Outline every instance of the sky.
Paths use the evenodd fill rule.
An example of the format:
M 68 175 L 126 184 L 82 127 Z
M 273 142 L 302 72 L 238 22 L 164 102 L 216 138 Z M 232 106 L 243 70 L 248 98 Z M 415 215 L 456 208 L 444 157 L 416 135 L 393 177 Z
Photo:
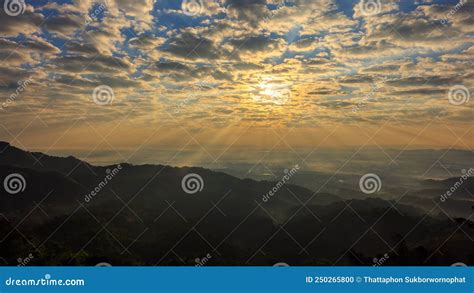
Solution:
M 36 1 L 0 0 L 0 139 L 24 148 L 52 153 L 72 153 L 93 161 L 128 160 L 144 149 L 166 151 L 165 162 L 177 151 L 196 151 L 195 156 L 216 160 L 227 152 L 267 151 L 280 150 L 291 151 L 353 147 L 414 149 L 419 148 L 472 149 L 474 145 L 472 124 L 474 112 L 470 95 L 473 89 L 474 25 L 473 1 L 402 0 L 398 1 L 358 0 L 201 0 L 138 0 L 134 1 L 118 0 L 99 1 L 87 0 Z

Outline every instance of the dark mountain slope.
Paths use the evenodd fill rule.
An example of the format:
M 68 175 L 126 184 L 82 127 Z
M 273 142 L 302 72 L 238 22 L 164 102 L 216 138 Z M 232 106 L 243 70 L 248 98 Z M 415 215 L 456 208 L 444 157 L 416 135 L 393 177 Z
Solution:
M 0 195 L 0 212 L 8 223 L 1 231 L 0 256 L 12 265 L 30 249 L 35 255 L 36 265 L 92 265 L 104 261 L 119 265 L 195 265 L 195 259 L 211 254 L 214 260 L 208 265 L 267 265 L 283 261 L 293 265 L 332 264 L 342 265 L 359 264 L 372 265 L 363 261 L 387 253 L 395 255 L 401 261 L 390 264 L 421 264 L 446 264 L 451 261 L 469 261 L 474 254 L 474 248 L 463 240 L 463 234 L 474 235 L 474 228 L 471 222 L 466 222 L 462 230 L 457 229 L 459 224 L 447 219 L 433 218 L 410 206 L 379 199 L 353 200 L 339 200 L 351 195 L 314 194 L 309 189 L 289 184 L 283 185 L 275 195 L 264 202 L 263 197 L 276 186 L 277 182 L 242 179 L 201 168 L 179 168 L 149 165 L 138 166 L 128 165 L 97 167 L 71 157 L 61 158 L 26 152 L 5 144 L 0 155 L 0 179 L 2 183 L 10 174 L 20 174 L 25 180 L 25 189 L 17 194 L 11 194 L 2 189 Z M 202 191 L 195 194 L 187 194 L 182 187 L 182 178 L 191 173 L 199 175 L 203 181 Z M 451 249 L 441 255 L 437 252 L 440 245 L 449 245 Z M 35 164 L 35 159 L 39 159 L 42 165 Z M 406 259 L 414 255 L 411 263 Z M 301 204 L 308 201 L 307 207 Z

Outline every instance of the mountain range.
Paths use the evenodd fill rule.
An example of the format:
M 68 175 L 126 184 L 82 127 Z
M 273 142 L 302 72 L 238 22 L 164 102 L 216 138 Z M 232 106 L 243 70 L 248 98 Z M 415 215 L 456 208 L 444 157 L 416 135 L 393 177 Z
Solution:
M 24 151 L 5 142 L 0 142 L 0 226 L 0 260 L 7 265 L 17 265 L 27 256 L 32 255 L 31 265 L 94 265 L 107 262 L 112 265 L 196 265 L 203 256 L 213 256 L 205 265 L 271 265 L 282 262 L 292 265 L 376 265 L 381 258 L 385 258 L 384 265 L 449 265 L 457 262 L 474 263 L 472 208 L 473 178 L 468 177 L 447 201 L 440 201 L 439 197 L 452 187 L 459 179 L 435 180 L 420 180 L 418 189 L 407 191 L 391 186 L 392 199 L 363 195 L 359 190 L 343 189 L 319 193 L 298 185 L 291 179 L 283 185 L 278 182 L 241 178 L 203 168 L 124 164 L 105 166 L 95 166 L 74 157 L 56 157 L 41 153 Z M 202 180 L 197 191 L 189 193 L 183 186 L 183 180 L 190 174 Z M 21 179 L 13 195 L 7 182 L 12 174 Z M 271 197 L 263 198 L 277 186 L 277 190 Z

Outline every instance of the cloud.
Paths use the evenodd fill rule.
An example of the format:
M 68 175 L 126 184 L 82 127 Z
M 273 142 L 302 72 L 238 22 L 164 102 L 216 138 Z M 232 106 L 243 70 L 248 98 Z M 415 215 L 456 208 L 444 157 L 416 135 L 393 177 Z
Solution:
M 130 47 L 138 49 L 144 51 L 145 53 L 149 53 L 150 51 L 154 50 L 159 46 L 165 43 L 166 39 L 163 37 L 157 37 L 145 35 L 142 35 L 131 38 L 128 43 Z
M 51 61 L 51 65 L 53 66 L 55 71 L 60 71 L 78 73 L 86 74 L 90 73 L 94 74 L 107 73 L 107 74 L 114 73 L 129 73 L 133 72 L 134 66 L 127 58 L 121 58 L 104 55 L 98 55 L 91 59 L 90 57 L 81 55 L 73 55 L 69 56 L 61 56 Z
M 183 71 L 187 72 L 191 70 L 191 67 L 183 63 L 171 61 L 160 61 L 156 63 L 156 69 L 160 72 L 179 71 Z
M 66 44 L 65 48 L 66 52 L 67 52 L 71 54 L 76 54 L 95 55 L 100 53 L 100 52 L 93 44 L 75 41 L 71 41 Z
M 165 44 L 162 45 L 159 49 L 169 55 L 182 58 L 183 59 L 197 60 L 200 59 L 213 59 L 217 58 L 222 55 L 222 50 L 210 39 L 200 36 L 194 34 L 189 32 L 182 33 L 178 33 L 175 35 L 170 37 Z
M 20 34 L 30 35 L 39 31 L 40 31 L 40 27 L 44 20 L 44 16 L 40 13 L 36 13 L 34 9 L 31 5 L 26 5 L 24 13 L 16 16 L 11 16 L 7 14 L 4 9 L 6 0 L 0 0 L 0 19 L 1 23 L 0 28 L 0 37 L 16 37 Z
M 59 36 L 65 37 L 73 35 L 76 31 L 84 28 L 85 24 L 85 20 L 83 16 L 70 14 L 72 15 L 64 15 L 54 16 L 47 19 L 41 27 L 51 33 L 61 35 Z
M 257 27 L 269 13 L 269 11 L 266 4 L 266 0 L 227 0 L 225 4 L 227 9 L 227 13 L 230 18 L 235 19 L 239 21 L 244 22 L 252 27 Z
M 30 65 L 35 65 L 51 58 L 60 53 L 60 49 L 50 43 L 45 39 L 33 35 L 29 38 L 26 38 L 20 42 L 8 39 L 0 38 L 0 57 L 3 61 L 3 65 L 16 66 L 29 64 Z
M 103 121 L 130 115 L 130 125 L 176 123 L 184 126 L 223 127 L 232 123 L 246 126 L 251 123 L 263 127 L 309 127 L 340 124 L 379 123 L 394 116 L 400 124 L 427 121 L 436 114 L 448 123 L 467 123 L 470 104 L 451 108 L 447 96 L 451 87 L 461 84 L 472 90 L 474 52 L 472 38 L 472 4 L 468 3 L 451 13 L 455 6 L 445 1 L 422 1 L 406 6 L 397 1 L 381 1 L 382 5 L 375 14 L 362 11 L 360 1 L 310 0 L 281 1 L 243 0 L 203 1 L 202 12 L 193 16 L 185 15 L 178 2 L 143 0 L 135 1 L 109 0 L 101 14 L 90 17 L 101 3 L 90 0 L 76 0 L 63 2 L 35 3 L 28 5 L 24 14 L 13 18 L 0 11 L 0 59 L 0 91 L 10 93 L 19 80 L 34 76 L 34 93 L 17 102 L 36 110 L 54 100 L 54 106 L 44 119 L 59 123 L 78 109 L 93 121 Z M 118 100 L 102 113 L 91 100 L 91 94 L 97 85 L 110 85 L 114 90 Z M 275 103 L 287 90 L 292 97 L 279 104 Z M 363 106 L 355 113 L 350 112 L 362 102 Z M 180 108 L 179 115 L 170 117 L 176 108 Z M 15 120 L 4 119 L 13 126 Z

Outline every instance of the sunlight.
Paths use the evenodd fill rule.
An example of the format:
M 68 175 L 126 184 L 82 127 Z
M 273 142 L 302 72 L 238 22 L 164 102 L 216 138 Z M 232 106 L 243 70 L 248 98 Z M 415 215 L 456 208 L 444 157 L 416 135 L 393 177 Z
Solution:
M 257 87 L 258 94 L 253 96 L 253 98 L 256 102 L 263 103 L 267 103 L 277 105 L 283 105 L 289 102 L 291 98 L 291 84 L 283 80 L 279 80 L 275 78 L 271 77 L 264 77 Z

